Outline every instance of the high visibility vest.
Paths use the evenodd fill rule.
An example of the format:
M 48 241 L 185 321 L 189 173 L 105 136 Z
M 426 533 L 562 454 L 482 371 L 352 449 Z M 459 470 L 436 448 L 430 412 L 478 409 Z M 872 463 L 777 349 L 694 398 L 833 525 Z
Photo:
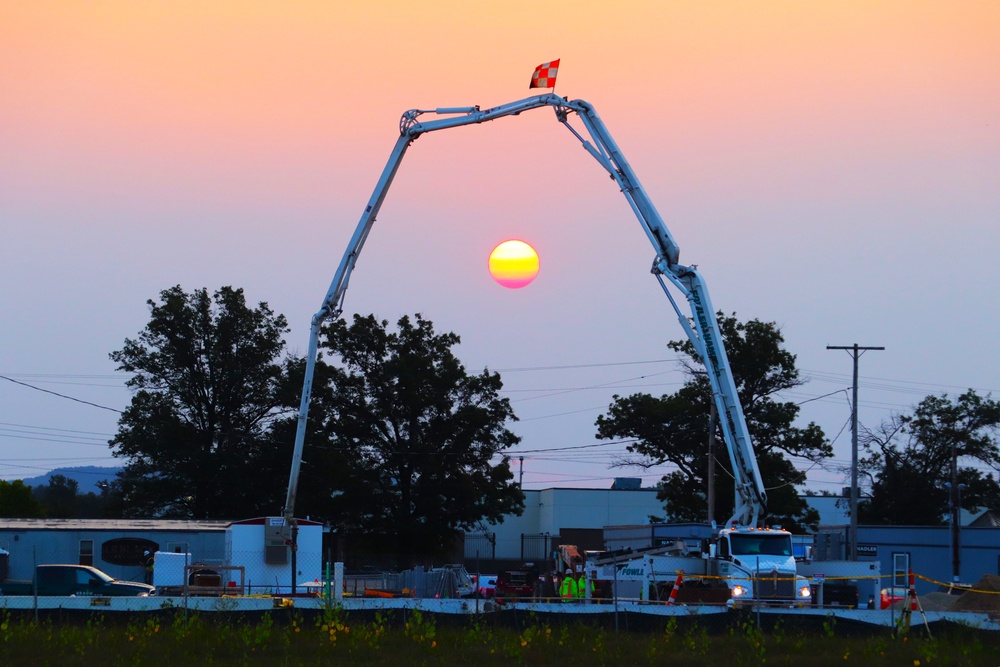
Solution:
M 560 596 L 564 599 L 571 599 L 577 597 L 577 585 L 575 580 L 570 576 L 565 576 L 560 586 Z
M 584 577 L 582 577 L 577 583 L 578 593 L 577 591 L 577 596 L 582 599 L 586 598 L 588 589 L 592 591 L 591 582 Z

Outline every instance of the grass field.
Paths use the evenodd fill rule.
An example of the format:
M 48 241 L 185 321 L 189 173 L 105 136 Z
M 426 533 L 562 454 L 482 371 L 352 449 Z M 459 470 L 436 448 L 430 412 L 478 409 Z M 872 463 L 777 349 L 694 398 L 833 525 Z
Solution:
M 97 616 L 37 620 L 28 616 L 17 617 L 0 610 L 0 665 L 122 665 L 386 665 L 474 665 L 478 667 L 497 665 L 680 665 L 726 667 L 741 665 L 857 665 L 874 666 L 1000 665 L 1000 637 L 959 626 L 931 637 L 915 627 L 905 636 L 884 629 L 863 634 L 844 633 L 832 617 L 813 629 L 791 628 L 779 621 L 766 629 L 760 628 L 752 615 L 742 616 L 722 627 L 707 627 L 696 620 L 669 618 L 641 631 L 575 624 L 553 624 L 542 618 L 525 617 L 514 627 L 462 620 L 447 620 L 418 612 L 393 617 L 377 614 L 363 621 L 328 612 L 306 616 L 292 610 L 240 618 L 178 613 L 108 618 Z

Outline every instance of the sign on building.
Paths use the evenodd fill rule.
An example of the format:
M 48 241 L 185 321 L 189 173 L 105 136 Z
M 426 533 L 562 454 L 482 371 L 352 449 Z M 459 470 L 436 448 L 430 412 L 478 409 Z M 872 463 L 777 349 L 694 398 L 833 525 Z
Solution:
M 878 546 L 871 544 L 857 544 L 856 549 L 856 555 L 860 557 L 862 556 L 869 557 L 878 557 Z

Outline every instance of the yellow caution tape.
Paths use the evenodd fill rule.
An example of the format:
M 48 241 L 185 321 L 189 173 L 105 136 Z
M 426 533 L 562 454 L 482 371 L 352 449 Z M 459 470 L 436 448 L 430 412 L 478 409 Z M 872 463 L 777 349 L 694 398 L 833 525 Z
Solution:
M 919 578 L 925 581 L 941 586 L 945 586 L 949 588 L 958 588 L 952 584 L 931 579 L 925 576 L 918 574 L 914 574 L 915 578 Z M 1000 594 L 1000 591 L 990 591 L 971 588 L 965 588 L 963 587 L 959 589 L 965 592 L 972 592 L 986 594 L 996 595 Z
M 896 575 L 863 575 L 851 576 L 825 576 L 821 578 L 825 581 L 850 581 L 891 579 Z M 742 577 L 738 576 L 728 577 L 713 575 L 694 574 L 685 572 L 683 581 L 699 580 L 751 579 L 749 577 Z M 914 573 L 914 577 L 918 578 L 933 584 L 950 588 L 957 588 L 952 584 L 932 579 L 923 575 Z M 1000 591 L 992 591 L 961 587 L 962 592 L 973 592 L 994 595 L 1000 595 Z M 757 578 L 774 581 L 796 581 L 799 577 L 771 577 L 766 575 Z M 797 575 L 809 579 L 816 578 L 805 575 Z M 906 588 L 908 584 L 899 586 Z M 680 570 L 675 572 L 679 574 Z

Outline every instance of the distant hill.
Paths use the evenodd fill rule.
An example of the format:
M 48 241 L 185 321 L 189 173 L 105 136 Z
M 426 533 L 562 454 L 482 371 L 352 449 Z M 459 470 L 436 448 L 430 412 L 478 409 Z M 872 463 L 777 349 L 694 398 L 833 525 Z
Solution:
M 25 485 L 33 487 L 48 485 L 52 476 L 59 475 L 78 481 L 78 489 L 79 493 L 99 492 L 95 485 L 102 480 L 112 480 L 124 468 L 118 467 L 81 466 L 77 467 L 57 468 L 39 476 L 22 479 Z

